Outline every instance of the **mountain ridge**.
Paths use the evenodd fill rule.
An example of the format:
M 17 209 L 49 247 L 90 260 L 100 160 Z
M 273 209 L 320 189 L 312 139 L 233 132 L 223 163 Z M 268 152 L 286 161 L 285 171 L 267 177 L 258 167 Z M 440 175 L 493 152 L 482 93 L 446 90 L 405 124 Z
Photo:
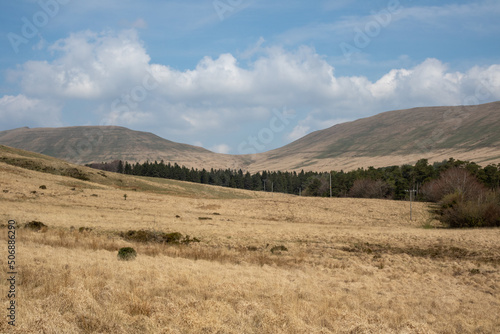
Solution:
M 47 155 L 75 163 L 81 164 L 105 162 L 119 159 L 135 162 L 162 160 L 179 163 L 191 167 L 196 167 L 207 162 L 215 168 L 223 168 L 227 165 L 237 167 L 242 163 L 243 159 L 226 156 L 222 159 L 219 155 L 203 148 L 187 144 L 177 143 L 160 137 L 151 133 L 132 130 L 124 127 L 114 126 L 71 126 L 73 127 L 50 128 L 19 128 L 0 132 L 0 144 Z
M 369 166 L 380 167 L 392 164 L 414 163 L 421 158 L 428 158 L 433 161 L 440 161 L 453 156 L 468 160 L 476 159 L 484 163 L 500 163 L 500 134 L 497 130 L 500 126 L 500 101 L 476 106 L 438 107 L 423 107 L 390 111 L 349 122 L 338 124 L 326 129 L 313 132 L 296 141 L 277 149 L 262 153 L 260 159 L 266 162 L 280 160 L 280 164 L 297 169 L 304 167 L 316 166 L 316 170 L 324 170 L 325 165 L 331 165 L 341 169 L 345 167 L 349 169 Z M 383 161 L 377 161 L 376 157 L 381 157 Z M 255 166 L 262 165 L 258 162 Z
M 240 169 L 255 172 L 265 170 L 309 170 L 318 171 L 355 169 L 360 167 L 411 164 L 422 158 L 432 161 L 441 161 L 452 157 L 484 164 L 500 163 L 500 123 L 500 101 L 474 106 L 459 106 L 423 107 L 388 111 L 373 116 L 335 125 L 329 128 L 313 132 L 285 146 L 266 152 L 250 155 L 231 155 L 215 153 L 200 147 L 173 142 L 151 133 L 136 131 L 117 126 L 107 126 L 103 127 L 83 126 L 59 128 L 19 128 L 0 132 L 0 144 L 45 154 L 81 164 L 117 160 L 126 160 L 130 162 L 163 161 L 195 168 Z

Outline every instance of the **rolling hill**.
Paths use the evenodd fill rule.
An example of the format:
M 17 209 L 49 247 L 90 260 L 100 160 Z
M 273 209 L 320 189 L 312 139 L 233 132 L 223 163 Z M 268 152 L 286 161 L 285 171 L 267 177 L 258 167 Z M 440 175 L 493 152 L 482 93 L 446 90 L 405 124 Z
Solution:
M 164 161 L 192 167 L 209 166 L 206 168 L 236 168 L 244 164 L 244 159 L 236 156 L 217 154 L 200 147 L 173 142 L 162 138 L 151 133 L 135 131 L 123 127 L 113 126 L 81 126 L 77 127 L 49 128 L 21 128 L 0 132 L 0 144 L 25 150 L 39 153 L 79 164 L 106 162 L 119 159 L 131 162 L 156 161 Z
M 432 162 L 451 158 L 473 161 L 483 165 L 500 162 L 500 101 L 475 106 L 439 107 L 427 107 L 385 112 L 374 116 L 336 125 L 326 129 L 314 132 L 283 147 L 255 155 L 227 155 L 214 153 L 203 148 L 169 141 L 150 133 L 135 131 L 126 128 L 113 126 L 101 127 L 35 128 L 21 128 L 0 132 L 0 144 L 45 154 L 79 164 L 108 161 L 119 159 L 134 162 L 161 160 L 189 167 L 202 168 L 242 169 L 252 172 L 264 170 L 306 170 L 321 171 L 345 169 L 349 170 L 361 167 L 412 164 L 424 157 Z
M 473 106 L 443 107 L 430 107 L 391 111 L 351 122 L 335 125 L 327 129 L 314 132 L 281 148 L 260 154 L 251 165 L 252 170 L 267 169 L 298 170 L 303 169 L 321 171 L 340 169 L 350 170 L 358 167 L 398 165 L 415 162 L 422 158 L 426 158 L 430 161 L 440 161 L 451 158 L 474 161 L 479 164 L 500 163 L 500 102 Z

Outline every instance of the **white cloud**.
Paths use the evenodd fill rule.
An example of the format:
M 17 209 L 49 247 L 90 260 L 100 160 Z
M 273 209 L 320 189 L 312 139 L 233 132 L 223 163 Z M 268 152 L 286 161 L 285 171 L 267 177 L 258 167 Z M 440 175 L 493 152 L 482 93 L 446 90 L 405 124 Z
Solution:
M 14 127 L 29 126 L 60 126 L 63 124 L 60 120 L 60 107 L 57 103 L 30 98 L 21 94 L 20 95 L 14 96 L 6 95 L 0 98 L 0 118 L 4 124 L 10 124 Z
M 35 96 L 53 96 L 61 98 L 94 99 L 114 96 L 134 83 L 140 83 L 146 73 L 150 59 L 142 45 L 135 30 L 126 30 L 116 34 L 111 32 L 97 33 L 88 31 L 72 34 L 67 38 L 58 41 L 49 47 L 49 51 L 56 55 L 56 59 L 52 62 L 42 61 L 28 61 L 19 70 L 10 72 L 11 77 L 20 77 L 22 87 L 25 93 Z
M 436 59 L 428 59 L 416 66 L 391 70 L 374 82 L 363 76 L 336 76 L 334 67 L 312 48 L 303 46 L 291 51 L 276 46 L 264 47 L 260 42 L 251 51 L 253 59 L 244 67 L 233 54 L 225 53 L 216 58 L 204 57 L 194 69 L 181 71 L 162 64 L 153 64 L 135 30 L 117 32 L 94 33 L 89 31 L 73 34 L 49 47 L 54 54 L 54 61 L 29 61 L 10 74 L 20 82 L 23 92 L 17 104 L 26 119 L 32 111 L 38 122 L 44 122 L 44 117 L 36 118 L 38 114 L 47 114 L 47 122 L 58 123 L 60 107 L 50 108 L 46 101 L 58 101 L 58 105 L 82 101 L 86 102 L 86 110 L 65 108 L 63 112 L 86 113 L 100 117 L 94 124 L 115 124 L 154 132 L 169 139 L 185 142 L 200 141 L 217 151 L 227 153 L 231 148 L 225 144 L 213 146 L 216 142 L 240 141 L 268 126 L 273 115 L 271 110 L 287 106 L 297 111 L 297 118 L 285 126 L 284 136 L 275 136 L 290 142 L 309 132 L 330 126 L 341 120 L 350 120 L 389 110 L 420 106 L 483 103 L 500 99 L 500 65 L 472 68 L 463 72 L 451 71 L 446 64 Z M 15 116 L 14 107 L 4 107 L 1 113 L 8 113 L 11 120 Z M 30 101 L 40 107 L 28 106 Z

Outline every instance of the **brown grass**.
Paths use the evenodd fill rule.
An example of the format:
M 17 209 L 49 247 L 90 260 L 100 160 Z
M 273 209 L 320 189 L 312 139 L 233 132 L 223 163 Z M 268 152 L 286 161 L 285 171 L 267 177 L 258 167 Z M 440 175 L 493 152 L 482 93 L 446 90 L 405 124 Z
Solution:
M 128 192 L 127 201 L 123 199 L 124 191 L 111 184 L 100 184 L 26 170 L 0 163 L 0 216 L 2 225 L 14 218 L 21 224 L 38 220 L 48 226 L 46 232 L 20 228 L 17 235 L 18 258 L 18 327 L 11 330 L 4 319 L 0 323 L 0 332 L 27 333 L 497 333 L 500 329 L 500 244 L 500 230 L 451 230 L 440 228 L 439 223 L 432 220 L 426 203 L 414 203 L 414 221 L 409 221 L 409 203 L 383 200 L 307 198 L 236 191 L 232 197 L 230 190 L 213 187 L 213 194 L 197 193 L 193 184 L 179 196 L 169 195 L 184 184 L 158 183 L 154 180 L 124 177 L 123 182 L 149 184 L 149 189 Z M 131 230 L 143 230 L 167 233 L 176 232 L 198 238 L 202 242 L 182 245 L 125 241 L 119 234 Z M 139 253 L 134 261 L 118 261 L 117 252 L 120 247 L 132 247 Z M 7 282 L 2 280 L 1 296 L 6 296 Z M 0 234 L 5 250 L 6 230 L 0 229 Z M 4 249 L 0 264 L 5 269 L 6 253 Z M 284 246 L 287 250 L 270 252 L 276 246 Z M 0 303 L 5 310 L 8 301 L 3 297 Z M 93 229 L 79 232 L 80 226 Z M 213 220 L 199 220 L 208 216 Z

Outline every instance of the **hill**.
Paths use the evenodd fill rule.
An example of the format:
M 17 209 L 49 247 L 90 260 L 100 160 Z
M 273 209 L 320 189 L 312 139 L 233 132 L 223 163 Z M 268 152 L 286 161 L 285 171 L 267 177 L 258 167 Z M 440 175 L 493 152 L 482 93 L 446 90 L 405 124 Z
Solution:
M 110 189 L 123 191 L 144 192 L 153 193 L 161 195 L 173 195 L 177 197 L 188 197 L 222 199 L 233 199 L 250 198 L 256 196 L 258 193 L 235 189 L 156 178 L 141 177 L 107 172 L 101 171 L 67 162 L 53 157 L 0 145 L 0 173 L 5 179 L 16 179 L 20 176 L 27 179 L 27 183 L 51 182 L 61 186 L 82 189 Z M 23 186 L 17 193 L 26 196 L 38 196 L 29 192 L 37 187 L 30 189 Z M 0 182 L 4 185 L 8 182 Z
M 173 142 L 162 138 L 151 133 L 135 131 L 123 127 L 113 126 L 79 126 L 75 127 L 49 128 L 19 128 L 0 132 L 0 144 L 29 151 L 40 153 L 78 164 L 97 163 L 115 160 L 125 160 L 130 162 L 157 161 L 176 163 L 189 167 L 224 168 L 234 168 L 244 165 L 244 159 L 240 157 L 214 153 L 201 147 Z
M 258 155 L 250 166 L 252 170 L 265 169 L 298 170 L 303 169 L 321 171 L 342 169 L 346 170 L 369 166 L 380 167 L 392 165 L 412 164 L 424 157 L 431 162 L 442 161 L 451 157 L 463 160 L 469 160 L 484 165 L 491 163 L 500 163 L 500 102 L 474 106 L 442 107 L 430 107 L 391 111 L 350 122 L 336 125 L 324 130 L 314 132 L 283 147 Z
M 441 107 L 428 107 L 391 111 L 350 122 L 335 125 L 327 129 L 314 132 L 283 147 L 255 155 L 233 155 L 217 154 L 200 147 L 172 142 L 150 133 L 135 131 L 117 126 L 97 127 L 90 126 L 59 128 L 21 128 L 0 132 L 0 144 L 45 154 L 79 164 L 106 162 L 119 159 L 131 162 L 164 161 L 201 169 L 241 169 L 253 172 L 265 170 L 299 171 L 303 169 L 307 171 L 349 170 L 369 166 L 380 167 L 394 165 L 413 164 L 424 157 L 431 162 L 442 161 L 452 157 L 456 159 L 473 161 L 482 165 L 500 162 L 500 102 L 473 106 Z

